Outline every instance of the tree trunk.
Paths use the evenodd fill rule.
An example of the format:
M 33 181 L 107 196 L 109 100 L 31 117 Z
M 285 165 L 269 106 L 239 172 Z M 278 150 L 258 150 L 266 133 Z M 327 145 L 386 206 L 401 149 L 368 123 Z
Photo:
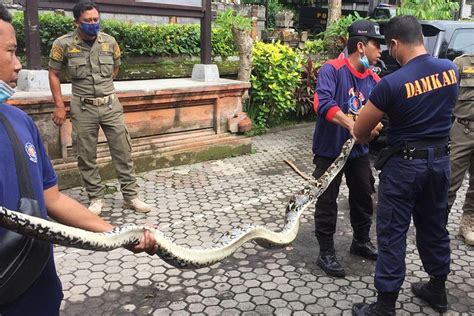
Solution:
M 250 31 L 241 30 L 236 28 L 232 27 L 232 32 L 235 43 L 240 55 L 239 62 L 238 80 L 250 82 L 250 78 L 252 66 L 252 59 L 253 39 L 251 38 Z
M 334 22 L 338 20 L 341 16 L 341 14 L 342 0 L 331 0 L 333 1 L 328 1 L 328 15 L 327 26 L 331 25 Z

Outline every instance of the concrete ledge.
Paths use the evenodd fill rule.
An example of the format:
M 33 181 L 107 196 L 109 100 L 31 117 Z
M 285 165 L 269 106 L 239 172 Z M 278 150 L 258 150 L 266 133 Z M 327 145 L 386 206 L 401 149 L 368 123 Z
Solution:
M 116 93 L 120 95 L 160 95 L 167 92 L 172 93 L 180 91 L 192 92 L 205 91 L 213 91 L 227 89 L 231 89 L 235 87 L 242 89 L 247 89 L 251 87 L 249 82 L 226 79 L 220 79 L 210 82 L 197 81 L 190 78 L 181 78 L 179 79 L 162 79 L 150 80 L 122 81 L 114 82 Z M 21 91 L 17 91 L 14 95 L 9 103 L 14 104 L 25 104 L 24 99 L 28 99 L 27 102 L 32 102 L 36 104 L 40 103 L 51 102 L 53 101 L 50 91 L 33 91 L 29 92 Z M 62 93 L 66 100 L 69 100 L 72 94 L 71 89 L 71 84 L 66 83 L 61 85 Z

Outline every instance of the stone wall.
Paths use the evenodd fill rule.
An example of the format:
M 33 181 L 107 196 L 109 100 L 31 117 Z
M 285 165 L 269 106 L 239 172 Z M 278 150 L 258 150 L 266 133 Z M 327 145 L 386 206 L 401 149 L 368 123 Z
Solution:
M 124 110 L 124 118 L 131 136 L 133 151 L 132 155 L 137 172 L 212 159 L 218 159 L 230 156 L 249 153 L 251 149 L 251 139 L 231 132 L 227 120 L 242 112 L 242 97 L 251 85 L 246 82 L 222 79 L 210 82 L 201 82 L 188 79 L 163 79 L 161 80 L 123 81 L 114 84 Z M 51 119 L 54 108 L 52 97 L 49 91 L 41 92 L 17 92 L 9 102 L 26 112 L 36 123 L 42 136 L 47 152 L 60 179 L 61 189 L 81 185 L 75 157 L 72 146 L 72 127 L 69 119 L 59 128 L 53 124 Z M 115 175 L 105 136 L 101 131 L 99 135 L 99 142 L 97 152 L 97 161 L 103 179 L 112 179 Z M 62 84 L 62 91 L 65 98 L 65 103 L 68 108 L 72 88 L 70 84 Z

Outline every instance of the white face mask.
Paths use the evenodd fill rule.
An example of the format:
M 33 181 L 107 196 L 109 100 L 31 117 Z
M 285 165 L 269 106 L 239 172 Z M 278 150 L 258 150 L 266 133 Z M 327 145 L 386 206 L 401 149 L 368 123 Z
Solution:
M 15 92 L 16 91 L 12 88 L 2 80 L 0 80 L 0 103 L 3 103 L 7 101 Z
M 370 65 L 369 61 L 366 55 L 364 54 L 361 58 L 360 56 L 359 63 L 365 68 L 363 69 L 367 69 L 371 66 Z
M 399 62 L 397 58 L 397 54 L 396 54 L 392 55 L 392 51 L 393 43 L 392 41 L 389 48 L 389 55 L 393 58 L 394 58 L 397 63 L 401 66 L 402 66 L 401 62 Z M 397 53 L 398 53 L 398 47 L 397 49 Z

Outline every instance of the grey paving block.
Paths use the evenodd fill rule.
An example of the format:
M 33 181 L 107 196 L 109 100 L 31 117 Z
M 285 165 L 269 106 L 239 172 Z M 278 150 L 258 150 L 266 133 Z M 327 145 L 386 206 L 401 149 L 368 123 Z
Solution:
M 266 250 L 252 242 L 246 244 L 226 260 L 211 267 L 194 270 L 182 270 L 169 266 L 157 257 L 144 254 L 135 255 L 124 249 L 107 252 L 84 251 L 60 246 L 55 246 L 55 259 L 64 290 L 64 301 L 61 306 L 61 315 L 299 315 L 349 315 L 353 303 L 374 301 L 376 292 L 373 283 L 375 263 L 361 259 L 348 253 L 352 237 L 352 230 L 349 219 L 348 190 L 343 179 L 338 200 L 339 208 L 337 232 L 335 236 L 337 254 L 348 275 L 344 278 L 330 278 L 315 264 L 319 248 L 314 233 L 313 207 L 308 208 L 301 218 L 300 232 L 293 244 L 282 249 Z M 225 232 L 244 224 L 259 224 L 277 231 L 283 226 L 285 206 L 290 196 L 305 185 L 304 181 L 282 161 L 290 158 L 305 173 L 310 174 L 313 170 L 311 147 L 313 128 L 310 124 L 252 138 L 254 154 L 152 171 L 138 175 L 139 195 L 157 208 L 146 215 L 122 209 L 122 199 L 117 181 L 108 181 L 106 186 L 117 189 L 106 194 L 106 205 L 101 217 L 117 225 L 128 223 L 157 224 L 164 233 L 178 244 L 192 248 L 213 247 Z M 461 188 L 449 218 L 448 227 L 452 242 L 452 271 L 447 282 L 450 306 L 449 315 L 474 314 L 474 249 L 465 245 L 457 233 L 467 182 L 467 178 Z M 410 227 L 407 237 L 407 274 L 397 305 L 399 315 L 430 315 L 435 313 L 427 304 L 413 296 L 410 290 L 411 283 L 427 279 L 415 243 L 415 229 Z M 85 204 L 89 202 L 83 189 L 74 188 L 64 192 Z

